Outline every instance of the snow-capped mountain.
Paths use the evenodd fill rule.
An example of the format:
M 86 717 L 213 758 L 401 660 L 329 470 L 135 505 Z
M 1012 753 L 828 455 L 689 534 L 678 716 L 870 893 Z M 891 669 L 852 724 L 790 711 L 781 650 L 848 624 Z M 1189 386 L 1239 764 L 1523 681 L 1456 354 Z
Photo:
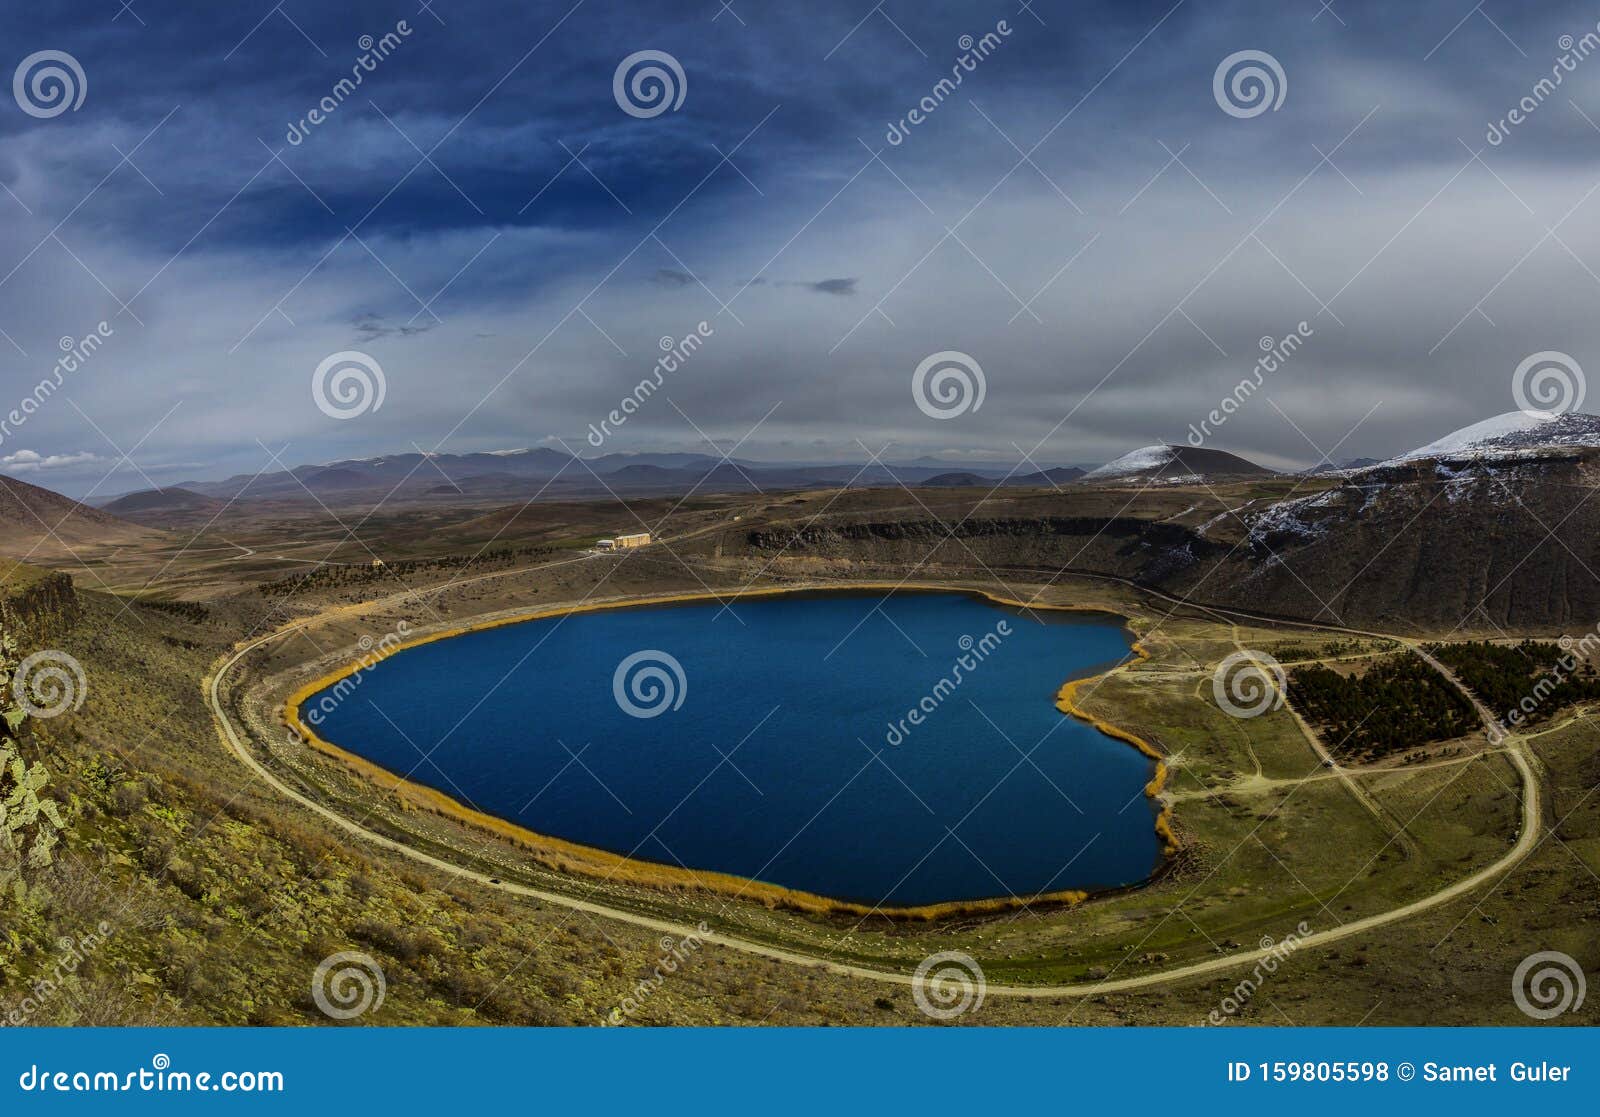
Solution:
M 1400 617 L 1424 630 L 1589 625 L 1600 615 L 1600 585 L 1590 573 L 1600 562 L 1600 507 L 1587 499 L 1600 475 L 1600 417 L 1577 413 L 1548 417 L 1517 411 L 1484 420 L 1379 463 L 1339 470 L 1316 482 L 1279 500 L 1256 499 L 1192 527 L 1197 539 L 1189 548 L 1199 561 L 1178 570 L 1232 605 L 1283 614 L 1389 623 Z M 1206 547 L 1230 547 L 1208 565 Z
M 1170 462 L 1175 451 L 1174 447 L 1162 443 L 1133 450 L 1091 471 L 1086 475 L 1087 479 L 1101 479 L 1121 477 L 1158 468 Z
M 1197 483 L 1215 478 L 1231 478 L 1268 475 L 1270 471 L 1235 455 L 1222 451 L 1167 444 L 1157 444 L 1136 449 L 1086 474 L 1082 479 L 1086 483 L 1161 483 L 1170 484 Z
M 1576 413 L 1553 416 L 1513 411 L 1472 424 L 1380 464 L 1390 466 L 1431 459 L 1500 461 L 1536 457 L 1553 450 L 1600 446 L 1600 416 Z

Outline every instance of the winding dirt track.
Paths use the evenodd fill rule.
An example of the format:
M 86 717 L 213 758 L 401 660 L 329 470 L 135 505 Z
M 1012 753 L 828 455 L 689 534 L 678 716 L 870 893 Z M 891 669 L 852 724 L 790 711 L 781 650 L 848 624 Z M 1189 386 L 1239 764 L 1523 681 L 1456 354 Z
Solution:
M 661 919 L 491 877 L 427 853 L 366 828 L 287 785 L 257 760 L 228 716 L 221 698 L 221 685 L 228 674 L 250 651 L 317 623 L 315 617 L 244 643 L 219 665 L 203 685 L 223 744 L 254 774 L 280 794 L 353 835 L 447 873 L 502 891 L 678 937 L 697 935 L 701 940 L 769 959 L 866 980 L 908 986 L 915 980 L 909 973 L 836 962 L 717 931 L 703 933 L 694 925 Z M 1513 868 L 1537 846 L 1542 820 L 1540 787 L 1520 734 L 1505 738 L 1504 750 L 1522 777 L 1522 821 L 1516 842 L 1500 860 L 1434 893 L 1393 909 L 1298 938 L 1299 946 L 1321 946 L 1380 928 L 1456 900 Z M 1241 951 L 1224 956 L 1134 976 L 1060 985 L 987 985 L 988 995 L 1027 998 L 1077 998 L 1108 993 L 1142 990 L 1218 973 L 1259 962 L 1281 948 L 1275 946 Z M 1197 605 L 1116 577 L 1072 574 L 1126 584 L 1150 596 L 1220 616 L 1396 640 L 1422 656 L 1468 697 L 1488 727 L 1493 724 L 1489 710 L 1412 638 Z M 950 588 L 941 584 L 915 588 Z

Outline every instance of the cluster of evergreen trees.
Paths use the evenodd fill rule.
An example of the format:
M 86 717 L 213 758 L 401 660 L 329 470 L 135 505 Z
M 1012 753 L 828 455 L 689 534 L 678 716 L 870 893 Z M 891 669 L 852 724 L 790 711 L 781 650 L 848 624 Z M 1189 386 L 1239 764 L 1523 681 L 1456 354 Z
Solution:
M 179 618 L 191 624 L 202 624 L 210 617 L 210 611 L 204 606 L 194 602 L 174 600 L 140 599 L 135 602 L 139 607 L 165 613 Z
M 1520 721 L 1536 722 L 1545 720 L 1566 705 L 1600 698 L 1600 676 L 1594 665 L 1550 642 L 1526 640 L 1514 645 L 1476 641 L 1429 645 L 1428 650 L 1444 663 L 1505 722 L 1517 710 Z
M 380 565 L 351 565 L 331 564 L 309 568 L 305 571 L 261 584 L 256 589 L 265 596 L 288 596 L 302 591 L 362 585 L 394 576 L 402 579 L 408 575 L 428 571 L 469 568 L 487 570 L 509 565 L 522 558 L 556 553 L 556 548 L 539 544 L 518 547 L 502 548 L 479 555 L 462 554 L 422 559 L 401 559 L 384 562 Z
M 1460 736 L 1476 729 L 1480 723 L 1471 704 L 1419 656 L 1402 654 L 1376 661 L 1361 675 L 1345 675 L 1320 664 L 1294 668 L 1289 677 L 1289 698 L 1305 717 L 1319 728 L 1330 750 L 1340 755 L 1374 757 L 1413 748 L 1429 742 Z

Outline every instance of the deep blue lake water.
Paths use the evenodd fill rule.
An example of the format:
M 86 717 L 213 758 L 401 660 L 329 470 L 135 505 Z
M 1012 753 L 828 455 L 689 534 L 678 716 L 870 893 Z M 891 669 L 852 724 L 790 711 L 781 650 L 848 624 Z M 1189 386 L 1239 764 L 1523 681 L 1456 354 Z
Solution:
M 736 874 L 841 899 L 900 905 L 1124 885 L 1148 877 L 1160 856 L 1149 802 L 1141 793 L 1152 766 L 1139 752 L 1056 710 L 1053 698 L 1064 681 L 1112 666 L 1129 654 L 1129 637 L 1110 616 L 1024 613 L 956 593 L 828 593 L 743 600 L 725 611 L 715 602 L 631 608 L 531 621 L 437 641 L 397 653 L 362 674 L 360 685 L 321 719 L 320 736 L 391 771 L 532 830 L 652 861 Z

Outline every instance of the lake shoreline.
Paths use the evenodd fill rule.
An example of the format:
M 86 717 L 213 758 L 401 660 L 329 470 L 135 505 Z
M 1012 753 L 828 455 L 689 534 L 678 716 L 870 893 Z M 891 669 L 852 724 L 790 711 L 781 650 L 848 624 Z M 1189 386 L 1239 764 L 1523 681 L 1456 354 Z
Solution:
M 280 713 L 285 726 L 300 740 L 409 804 L 507 840 L 549 870 L 619 883 L 677 891 L 696 890 L 814 915 L 926 922 L 952 917 L 995 914 L 1035 905 L 1075 905 L 1093 897 L 1143 888 L 1160 877 L 1179 845 L 1171 827 L 1171 803 L 1156 814 L 1155 829 L 1162 849 L 1149 875 L 1133 883 L 1093 891 L 1072 889 L 1022 896 L 1002 896 L 904 906 L 868 905 L 725 873 L 695 870 L 633 857 L 538 832 L 470 807 L 449 795 L 396 774 L 323 738 L 302 718 L 302 707 L 310 698 L 397 652 L 475 632 L 566 616 L 627 609 L 793 596 L 854 596 L 878 593 L 959 594 L 1022 612 L 1093 614 L 1115 619 L 1130 638 L 1130 650 L 1140 661 L 1147 658 L 1127 615 L 1102 606 L 1026 603 L 977 587 L 863 582 L 846 584 L 651 595 L 599 602 L 559 605 L 438 629 L 393 645 L 381 659 L 358 659 L 292 690 Z M 1078 687 L 1127 666 L 1126 660 L 1064 683 L 1056 695 L 1056 709 L 1131 747 L 1152 761 L 1155 773 L 1143 789 L 1147 798 L 1158 801 L 1169 771 L 1160 752 L 1136 735 L 1083 712 L 1074 699 Z

